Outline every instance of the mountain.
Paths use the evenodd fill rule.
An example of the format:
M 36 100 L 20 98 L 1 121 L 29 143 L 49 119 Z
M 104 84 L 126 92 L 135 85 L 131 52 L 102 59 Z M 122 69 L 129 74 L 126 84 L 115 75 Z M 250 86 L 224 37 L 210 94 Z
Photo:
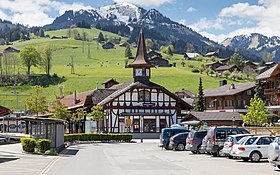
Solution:
M 232 38 L 228 38 L 222 42 L 220 44 L 226 47 L 234 49 L 239 52 L 242 51 L 246 50 L 250 53 L 259 57 L 258 59 L 260 59 L 265 55 L 269 54 L 271 58 L 275 61 L 279 62 L 280 60 L 280 37 L 276 36 L 268 37 L 261 34 L 255 33 L 253 33 L 249 35 L 242 35 L 236 36 Z
M 172 20 L 165 16 L 155 9 L 147 10 L 129 3 L 115 3 L 115 4 L 102 7 L 95 9 L 84 9 L 77 11 L 70 10 L 55 19 L 52 24 L 45 25 L 43 28 L 46 30 L 54 30 L 68 28 L 84 20 L 92 26 L 97 28 L 130 37 L 129 41 L 132 42 L 136 41 L 138 36 L 138 32 L 142 27 L 146 35 L 146 38 L 150 38 L 154 40 L 154 45 L 155 49 L 159 49 L 160 45 L 166 44 L 181 45 L 177 49 L 177 53 L 185 53 L 187 43 L 193 43 L 194 47 L 197 52 L 204 53 L 222 48 L 219 44 L 213 41 L 212 41 L 189 28 Z

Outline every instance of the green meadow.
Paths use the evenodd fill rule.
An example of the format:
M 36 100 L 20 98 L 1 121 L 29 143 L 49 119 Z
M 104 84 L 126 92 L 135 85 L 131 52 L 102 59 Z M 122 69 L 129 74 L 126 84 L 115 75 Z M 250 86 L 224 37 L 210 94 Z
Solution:
M 96 41 L 87 42 L 71 39 L 34 38 L 28 41 L 18 41 L 13 43 L 13 47 L 20 49 L 28 45 L 32 45 L 41 50 L 45 45 L 50 44 L 54 48 L 51 74 L 55 73 L 60 77 L 64 76 L 67 80 L 59 84 L 59 86 L 64 86 L 64 96 L 72 94 L 74 90 L 81 92 L 95 89 L 98 84 L 99 89 L 103 87 L 101 83 L 110 78 L 114 78 L 121 82 L 133 82 L 132 69 L 125 68 L 125 60 L 124 53 L 126 48 L 115 45 L 115 49 L 104 50 Z M 203 85 L 204 89 L 218 87 L 219 85 L 220 78 L 206 76 L 206 73 L 192 73 L 188 65 L 191 64 L 198 67 L 202 64 L 202 62 L 194 61 L 185 61 L 186 64 L 184 68 L 180 63 L 184 60 L 183 55 L 174 55 L 169 57 L 171 63 L 176 62 L 177 67 L 160 68 L 152 68 L 151 73 L 151 81 L 163 86 L 169 90 L 174 92 L 183 88 L 195 93 L 197 92 L 198 88 L 199 77 L 201 77 L 203 81 Z M 17 90 L 18 95 L 16 97 L 13 92 L 15 87 L 11 86 L 0 87 L 0 105 L 6 106 L 14 110 L 23 110 L 26 98 L 32 91 L 32 87 L 26 85 L 22 86 L 18 85 Z M 45 88 L 43 93 L 47 98 L 48 102 L 51 103 L 59 93 L 58 85 L 51 85 L 51 86 Z M 81 33 L 86 32 L 90 38 L 98 37 L 100 30 L 95 29 L 76 29 Z M 51 31 L 44 33 L 53 36 L 63 36 L 67 35 L 68 29 L 63 30 Z M 70 66 L 68 66 L 71 61 L 71 56 L 73 56 L 75 74 L 70 74 Z M 30 67 L 33 74 L 44 73 L 41 69 L 35 67 Z M 119 37 L 119 36 L 111 33 L 102 31 L 105 37 Z M 21 66 L 20 71 L 22 74 L 26 73 L 26 68 Z M 2 51 L 8 46 L 0 46 L 0 51 Z M 134 56 L 136 51 L 136 50 L 135 48 L 131 50 Z M 122 38 L 122 42 L 126 40 L 126 38 Z M 230 79 L 228 83 L 233 83 Z

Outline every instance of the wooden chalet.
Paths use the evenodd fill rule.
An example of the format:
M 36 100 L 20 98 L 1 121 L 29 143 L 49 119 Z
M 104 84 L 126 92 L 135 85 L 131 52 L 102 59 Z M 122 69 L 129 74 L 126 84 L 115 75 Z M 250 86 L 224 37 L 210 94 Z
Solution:
M 258 66 L 254 63 L 251 61 L 245 61 L 245 68 L 247 66 L 254 70 L 258 68 Z
M 234 71 L 242 71 L 235 65 L 223 65 L 219 67 L 214 70 L 217 71 L 219 73 L 223 73 L 225 71 L 233 72 Z
M 194 60 L 195 58 L 196 57 L 200 55 L 199 53 L 185 53 L 184 56 L 185 60 Z
M 181 121 L 184 125 L 199 126 L 203 125 L 206 126 L 232 126 L 230 125 L 238 126 L 242 126 L 243 120 L 239 113 L 235 112 L 194 112 L 192 111 L 184 117 Z
M 20 50 L 10 46 L 8 47 L 5 49 L 4 48 L 4 53 L 19 53 L 20 51 Z
M 118 80 L 117 82 L 116 79 L 110 78 L 112 79 L 109 79 L 102 83 L 103 86 L 104 84 L 105 88 L 109 88 L 117 84 L 119 84 Z
M 103 50 L 104 49 L 113 49 L 115 45 L 111 42 L 108 42 L 102 45 Z
M 221 63 L 217 61 L 218 62 L 214 62 L 206 63 L 205 66 L 215 71 L 218 67 L 222 66 L 222 64 Z
M 227 65 L 230 60 L 230 58 L 223 58 L 225 59 L 221 59 L 220 61 L 223 65 Z
M 122 42 L 124 43 L 120 43 L 119 46 L 122 47 L 126 47 L 130 45 L 128 42 Z
M 249 82 L 247 83 L 231 84 L 227 84 L 222 86 L 218 88 L 209 89 L 204 91 L 205 102 L 206 112 L 233 112 L 245 113 L 249 112 L 244 107 L 245 105 L 249 105 L 250 99 L 254 97 L 254 94 L 255 82 Z
M 255 78 L 257 81 L 261 81 L 264 82 L 264 93 L 266 97 L 266 105 L 269 111 L 279 115 L 280 113 L 280 102 L 279 104 L 280 98 L 280 81 L 279 83 L 280 75 L 280 64 L 276 64 L 275 66 L 262 73 Z
M 154 67 L 150 62 L 147 56 L 144 35 L 141 30 L 139 37 L 136 57 L 128 67 L 133 69 L 133 74 L 134 82 L 114 85 L 109 89 L 117 89 L 117 90 L 97 104 L 103 106 L 104 112 L 106 116 L 106 121 L 104 126 L 104 130 L 111 133 L 128 132 L 132 132 L 135 138 L 139 138 L 141 132 L 144 138 L 158 138 L 162 128 L 168 127 L 177 123 L 181 118 L 181 110 L 189 110 L 193 108 L 184 101 L 163 87 L 150 81 L 151 73 L 151 68 Z
M 0 117 L 8 115 L 11 113 L 11 110 L 5 107 L 1 106 L 0 107 Z
M 190 91 L 185 89 L 182 89 L 180 90 L 176 92 L 175 91 L 175 96 L 176 94 L 179 98 L 183 99 L 184 98 L 195 98 L 195 94 L 191 92 Z
M 219 54 L 218 51 L 211 51 L 213 52 L 209 52 L 205 54 L 205 57 L 218 57 Z
M 147 53 L 147 56 L 151 64 L 156 67 L 170 67 L 169 61 L 166 59 L 164 59 L 160 53 L 155 51 L 149 51 L 151 52 Z
M 147 56 L 149 60 L 155 57 L 157 57 L 162 58 L 162 54 L 153 50 L 153 51 L 148 52 L 147 55 Z

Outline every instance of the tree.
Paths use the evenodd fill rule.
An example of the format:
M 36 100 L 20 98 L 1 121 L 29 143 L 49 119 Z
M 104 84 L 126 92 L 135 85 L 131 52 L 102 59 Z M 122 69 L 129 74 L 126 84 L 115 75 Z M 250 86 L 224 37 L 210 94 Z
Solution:
M 265 62 L 271 62 L 273 59 L 273 54 L 268 52 L 264 52 L 262 56 L 262 60 Z
M 202 112 L 205 110 L 204 100 L 203 87 L 202 83 L 202 79 L 200 77 L 199 82 L 199 84 L 198 93 L 195 99 L 195 111 Z
M 36 92 L 32 92 L 29 96 L 26 101 L 26 105 L 27 107 L 33 114 L 44 113 L 48 111 L 46 99 L 46 97 L 42 95 L 43 88 L 40 86 L 34 86 L 33 89 Z
M 64 105 L 58 100 L 54 102 L 52 108 L 53 106 L 52 114 L 53 112 L 53 116 L 51 117 L 59 119 L 68 120 L 71 118 L 71 115 L 67 109 L 68 108 Z
M 235 65 L 240 69 L 242 70 L 244 67 L 244 60 L 238 53 L 234 53 L 231 57 L 228 63 L 230 65 Z
M 245 66 L 243 70 L 243 73 L 245 73 L 247 77 L 247 80 L 251 74 L 252 76 L 252 74 L 254 71 L 254 70 L 251 66 Z
M 186 64 L 183 60 L 181 63 L 182 67 L 185 67 Z
M 91 110 L 92 110 L 91 115 L 92 116 L 91 120 L 93 120 L 97 122 L 97 126 L 99 132 L 101 127 L 101 122 L 104 118 L 105 116 L 102 110 L 103 110 L 103 107 L 98 105 L 94 106 L 93 106 Z
M 186 46 L 186 51 L 187 53 L 191 53 L 195 52 L 195 51 L 194 47 L 192 43 L 187 43 Z
M 27 74 L 31 74 L 30 73 L 31 66 L 33 66 L 37 67 L 38 64 L 41 59 L 41 55 L 40 54 L 34 46 L 25 46 L 20 52 L 20 57 L 23 62 L 23 65 L 27 67 Z
M 268 111 L 269 110 L 265 109 L 265 104 L 263 100 L 256 96 L 250 100 L 250 104 L 248 107 L 246 104 L 245 108 L 250 111 L 245 115 L 243 115 L 243 119 L 244 123 L 247 123 L 253 125 L 261 125 L 268 121 L 268 114 L 267 116 Z
M 133 56 L 132 55 L 131 49 L 129 45 L 127 45 L 125 51 L 125 57 L 129 58 Z
M 50 75 L 51 64 L 52 58 L 53 50 L 50 44 L 46 45 L 43 49 L 41 55 L 42 53 L 41 60 L 41 64 L 43 68 L 44 68 L 47 75 Z
M 223 74 L 227 79 L 230 75 L 231 74 L 229 70 L 227 70 L 223 72 Z
M 264 101 L 266 99 L 264 93 L 263 83 L 259 80 L 256 82 L 256 86 L 254 90 L 255 92 L 255 96 L 263 100 Z
M 147 51 L 148 51 L 153 48 L 153 41 L 152 40 L 148 38 L 148 39 L 145 40 L 146 47 Z
M 106 40 L 105 39 L 102 32 L 100 32 L 98 36 L 98 42 L 102 42 Z

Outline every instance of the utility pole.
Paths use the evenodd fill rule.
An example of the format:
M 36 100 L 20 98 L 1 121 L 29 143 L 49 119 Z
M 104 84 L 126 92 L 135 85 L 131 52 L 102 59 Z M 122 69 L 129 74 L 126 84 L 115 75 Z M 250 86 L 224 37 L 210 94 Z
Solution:
M 71 61 L 70 65 L 71 67 L 71 74 L 75 74 L 74 67 L 74 58 L 75 56 L 74 55 L 70 55 Z

